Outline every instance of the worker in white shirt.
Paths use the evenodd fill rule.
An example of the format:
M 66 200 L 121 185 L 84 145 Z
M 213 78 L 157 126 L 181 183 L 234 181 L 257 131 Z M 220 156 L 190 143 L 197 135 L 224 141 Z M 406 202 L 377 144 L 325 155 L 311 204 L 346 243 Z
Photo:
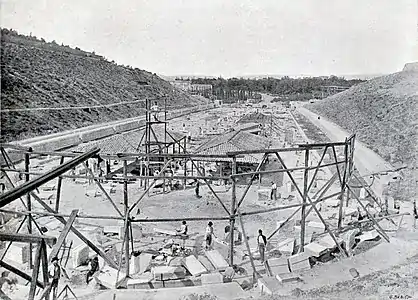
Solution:
M 156 101 L 155 103 L 154 101 L 154 105 L 151 107 L 151 111 L 153 111 L 153 116 L 155 120 L 155 121 L 159 121 L 158 118 L 158 114 L 159 108 Z
M 272 181 L 271 184 L 271 190 L 270 199 L 272 200 L 276 200 L 277 198 L 277 185 L 276 183 Z
M 182 225 L 181 225 L 180 229 L 177 230 L 178 234 L 182 240 L 182 250 L 186 249 L 185 248 L 185 241 L 188 237 L 188 227 L 186 221 L 182 221 Z
M 217 237 L 214 235 L 213 224 L 211 221 L 208 224 L 207 228 L 206 226 L 205 238 L 206 246 L 206 250 L 208 250 L 212 249 L 213 241 L 213 237 Z
M 262 231 L 260 228 L 258 232 L 259 234 L 257 238 L 258 245 L 258 249 L 259 249 L 261 263 L 263 264 L 265 260 L 265 251 L 267 243 L 267 239 L 265 235 L 263 235 Z

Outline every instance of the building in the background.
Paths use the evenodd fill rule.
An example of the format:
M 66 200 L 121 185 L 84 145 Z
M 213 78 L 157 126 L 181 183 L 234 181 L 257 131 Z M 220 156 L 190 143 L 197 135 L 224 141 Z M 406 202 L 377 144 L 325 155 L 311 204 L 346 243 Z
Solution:
M 211 84 L 192 84 L 190 80 L 180 80 L 176 79 L 176 80 L 170 82 L 172 85 L 182 90 L 194 95 L 200 95 L 209 98 L 212 96 L 213 92 L 212 93 L 213 88 Z

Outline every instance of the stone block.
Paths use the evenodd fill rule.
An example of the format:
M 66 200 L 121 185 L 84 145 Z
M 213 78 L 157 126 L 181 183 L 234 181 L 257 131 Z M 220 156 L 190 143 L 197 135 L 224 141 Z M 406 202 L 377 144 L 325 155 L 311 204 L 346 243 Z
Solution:
M 7 251 L 5 257 L 5 259 L 10 260 L 19 264 L 24 264 L 28 262 L 28 245 L 27 243 L 13 242 Z M 33 244 L 33 258 L 36 251 L 36 244 Z
M 257 195 L 258 193 L 258 201 L 270 201 L 270 190 L 268 189 L 259 189 Z
M 147 270 L 152 259 L 152 254 L 146 253 L 142 253 L 138 256 L 133 256 L 130 260 L 130 269 L 132 272 L 132 274 L 138 273 L 142 273 L 146 271 Z
M 215 268 L 206 256 L 200 255 L 199 254 L 198 259 L 205 268 L 209 271 L 214 271 L 215 269 Z
M 351 230 L 344 233 L 342 236 L 343 241 L 345 249 L 347 250 L 350 255 L 353 248 L 355 243 L 355 239 L 356 235 L 361 231 L 357 228 L 352 230 Z
M 330 235 L 329 234 L 317 241 L 317 243 L 325 247 L 331 249 L 333 249 L 338 246 L 336 244 Z M 336 237 L 337 242 L 341 245 L 343 242 L 342 238 Z
M 88 262 L 89 256 L 89 247 L 83 243 L 72 249 L 72 251 L 73 267 L 77 267 L 84 264 Z
M 257 284 L 261 294 L 265 294 L 272 295 L 280 291 L 280 282 L 274 277 L 264 277 L 258 279 Z
M 309 256 L 307 253 L 303 252 L 290 256 L 289 259 L 289 264 L 291 272 L 295 272 L 300 271 L 307 270 L 311 268 L 309 261 Z
M 277 247 L 280 252 L 285 255 L 290 255 L 293 253 L 295 244 L 295 239 L 291 238 L 290 238 L 278 243 Z
M 223 275 L 217 272 L 216 273 L 204 274 L 201 275 L 201 284 L 203 285 L 216 284 L 223 283 Z
M 318 233 L 323 233 L 325 230 L 325 225 L 321 222 L 317 222 L 312 221 L 308 222 L 308 227 L 313 229 L 312 230 L 312 231 Z
M 169 266 L 156 266 L 151 269 L 151 273 L 152 273 L 154 279 L 160 281 L 178 279 L 184 279 L 185 277 L 185 271 L 183 267 Z
M 228 264 L 222 255 L 216 250 L 212 250 L 210 251 L 205 251 L 206 256 L 215 268 L 217 270 L 222 271 L 226 269 L 229 265 Z
M 147 274 L 140 275 L 140 276 L 133 279 L 131 278 L 127 280 L 127 288 L 130 289 L 134 289 L 139 288 L 145 284 L 150 283 L 152 279 L 151 273 L 147 273 Z
M 318 257 L 328 251 L 328 248 L 321 245 L 317 243 L 313 242 L 308 244 L 304 247 L 305 252 L 309 253 L 311 256 Z
M 109 266 L 105 266 L 101 271 L 98 276 L 94 277 L 97 283 L 98 283 L 109 289 L 114 289 L 116 285 L 122 281 L 126 276 L 126 275 L 123 271 L 119 272 L 119 278 L 118 275 L 118 270 L 115 269 Z M 115 281 L 118 279 L 118 282 Z
M 272 258 L 267 260 L 267 264 L 270 269 L 271 275 L 276 275 L 290 272 L 287 258 L 282 257 L 280 258 Z
M 207 272 L 206 268 L 197 260 L 195 256 L 191 255 L 184 259 L 184 266 L 193 276 L 197 276 Z
M 295 282 L 299 281 L 300 277 L 298 275 L 291 273 L 283 273 L 275 276 L 276 278 L 280 283 Z

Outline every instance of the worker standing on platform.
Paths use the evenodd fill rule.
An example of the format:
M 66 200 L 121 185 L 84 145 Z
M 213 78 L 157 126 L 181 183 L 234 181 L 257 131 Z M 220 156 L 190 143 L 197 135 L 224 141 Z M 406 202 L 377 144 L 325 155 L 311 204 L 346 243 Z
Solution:
M 271 184 L 272 184 L 271 186 L 271 190 L 270 199 L 272 200 L 276 200 L 277 198 L 277 185 L 276 183 L 272 181 Z
M 52 277 L 51 287 L 53 292 L 53 300 L 57 299 L 57 293 L 59 281 L 61 274 L 61 269 L 58 263 L 58 258 L 56 257 L 55 256 L 52 260 L 53 267 L 53 271 L 51 275 L 50 273 L 50 277 Z
M 259 234 L 257 240 L 258 244 L 258 248 L 259 250 L 261 263 L 263 264 L 265 260 L 265 251 L 267 243 L 267 239 L 265 235 L 263 235 L 262 231 L 260 228 L 258 232 Z
M 159 108 L 156 101 L 155 103 L 154 101 L 154 105 L 151 107 L 151 111 L 153 111 L 153 116 L 155 120 L 156 121 L 158 122 L 159 121 L 158 118 L 158 114 Z

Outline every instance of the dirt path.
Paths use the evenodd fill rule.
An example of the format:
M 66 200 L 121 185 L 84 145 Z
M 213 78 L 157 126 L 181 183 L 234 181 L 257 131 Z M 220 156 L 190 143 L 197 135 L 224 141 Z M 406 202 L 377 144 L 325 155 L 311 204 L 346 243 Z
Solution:
M 363 176 L 379 173 L 384 173 L 395 168 L 377 154 L 368 148 L 362 143 L 356 140 L 354 156 L 355 165 L 359 172 Z M 311 122 L 319 128 L 333 141 L 342 141 L 351 134 L 332 122 L 321 116 L 319 120 L 318 117 L 320 116 L 303 107 L 298 106 L 297 111 L 306 117 Z M 389 182 L 391 178 L 398 175 L 394 173 L 389 173 L 389 175 L 376 177 L 374 182 L 371 187 L 378 197 L 382 196 L 383 188 Z M 372 178 L 369 176 L 363 178 L 370 184 L 372 182 Z

